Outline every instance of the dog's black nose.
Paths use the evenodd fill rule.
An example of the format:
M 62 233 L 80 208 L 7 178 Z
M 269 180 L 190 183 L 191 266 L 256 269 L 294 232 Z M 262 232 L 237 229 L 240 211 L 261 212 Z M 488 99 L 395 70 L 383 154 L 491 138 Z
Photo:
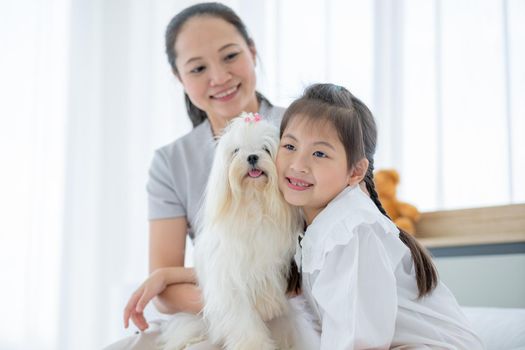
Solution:
M 248 164 L 254 165 L 256 164 L 259 158 L 257 155 L 253 154 L 252 154 L 248 156 L 247 161 L 250 163 Z

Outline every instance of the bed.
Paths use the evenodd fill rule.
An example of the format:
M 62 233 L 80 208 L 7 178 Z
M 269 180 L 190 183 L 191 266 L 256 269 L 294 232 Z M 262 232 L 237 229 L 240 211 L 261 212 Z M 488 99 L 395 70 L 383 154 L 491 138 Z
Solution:
M 467 317 L 471 322 L 473 327 L 485 344 L 487 350 L 514 350 L 521 349 L 525 350 L 525 309 L 511 308 L 498 308 L 476 307 L 462 307 Z

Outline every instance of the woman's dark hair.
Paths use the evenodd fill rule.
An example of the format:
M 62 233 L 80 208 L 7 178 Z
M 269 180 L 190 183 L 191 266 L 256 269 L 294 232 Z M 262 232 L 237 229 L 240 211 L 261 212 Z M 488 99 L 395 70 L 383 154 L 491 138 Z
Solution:
M 366 157 L 369 163 L 364 182 L 372 200 L 383 215 L 388 216 L 379 199 L 376 191 L 373 177 L 374 165 L 374 157 L 377 139 L 377 128 L 373 115 L 366 105 L 343 87 L 332 84 L 315 84 L 308 87 L 300 98 L 294 101 L 286 111 L 283 117 L 280 130 L 281 137 L 288 123 L 299 115 L 311 122 L 330 122 L 337 131 L 340 140 L 346 151 L 348 168 L 354 166 L 359 159 Z M 400 229 L 399 239 L 410 249 L 415 268 L 419 297 L 429 294 L 437 285 L 438 275 L 429 252 L 422 246 L 409 234 Z M 292 268 L 291 275 L 298 273 L 297 269 Z M 289 280 L 295 280 L 297 277 L 290 277 Z
M 214 2 L 200 3 L 186 8 L 172 18 L 166 29 L 165 36 L 165 48 L 169 63 L 173 72 L 177 77 L 179 73 L 176 66 L 176 60 L 175 43 L 182 27 L 190 19 L 199 16 L 205 16 L 219 18 L 233 25 L 243 38 L 248 46 L 254 48 L 254 41 L 249 35 L 246 27 L 242 21 L 232 9 L 220 3 Z M 194 128 L 208 118 L 206 113 L 193 104 L 185 92 L 185 102 L 187 111 Z M 260 93 L 256 91 L 256 96 L 259 102 L 264 101 L 271 106 L 272 104 Z

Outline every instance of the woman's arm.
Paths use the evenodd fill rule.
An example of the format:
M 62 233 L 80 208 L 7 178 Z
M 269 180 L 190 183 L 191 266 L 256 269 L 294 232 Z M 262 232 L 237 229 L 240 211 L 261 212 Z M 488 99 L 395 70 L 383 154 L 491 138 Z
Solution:
M 181 311 L 193 313 L 198 313 L 202 307 L 200 301 L 200 292 L 195 285 L 196 279 L 193 268 L 187 268 L 183 267 L 184 260 L 186 219 L 179 219 L 163 220 L 152 222 L 150 233 L 150 273 L 148 277 L 131 296 L 124 310 L 124 327 L 128 328 L 130 319 L 142 332 L 150 326 L 144 316 L 144 311 L 148 303 L 154 298 L 154 304 L 161 313 L 171 314 Z
M 172 271 L 175 275 L 170 276 L 174 280 L 183 280 L 190 281 L 186 278 L 193 275 L 193 269 L 182 269 L 184 265 L 184 257 L 186 241 L 187 222 L 185 217 L 172 219 L 154 220 L 150 221 L 149 264 L 149 269 L 151 273 L 160 268 L 173 267 L 180 267 L 181 269 Z M 154 304 L 159 312 L 167 314 L 171 314 L 179 312 L 199 313 L 202 309 L 201 294 L 199 289 L 195 284 L 194 276 L 190 283 L 176 283 L 167 286 L 165 290 L 154 299 Z
M 130 318 L 139 329 L 144 330 L 148 328 L 149 326 L 144 316 L 144 311 L 148 303 L 154 298 L 165 290 L 170 284 L 185 283 L 194 283 L 195 279 L 194 270 L 191 268 L 177 267 L 167 267 L 163 268 L 160 268 L 152 272 L 148 277 L 131 296 L 124 310 L 124 325 L 127 329 Z

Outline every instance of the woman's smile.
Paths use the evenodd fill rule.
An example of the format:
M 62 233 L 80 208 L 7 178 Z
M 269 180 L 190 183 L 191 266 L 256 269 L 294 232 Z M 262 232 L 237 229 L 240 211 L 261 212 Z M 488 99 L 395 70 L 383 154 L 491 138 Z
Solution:
M 249 112 L 256 112 L 259 106 L 255 93 L 256 80 L 255 71 L 255 46 L 249 45 L 233 24 L 218 18 L 203 16 L 198 16 L 188 20 L 181 29 L 175 44 L 175 50 L 177 54 L 176 64 L 179 72 L 179 78 L 189 99 L 196 107 L 205 112 L 214 132 L 220 132 L 227 122 L 244 111 Z
M 225 102 L 229 101 L 234 98 L 237 94 L 241 85 L 242 84 L 237 84 L 237 85 L 217 93 L 210 96 L 210 98 L 223 102 Z

